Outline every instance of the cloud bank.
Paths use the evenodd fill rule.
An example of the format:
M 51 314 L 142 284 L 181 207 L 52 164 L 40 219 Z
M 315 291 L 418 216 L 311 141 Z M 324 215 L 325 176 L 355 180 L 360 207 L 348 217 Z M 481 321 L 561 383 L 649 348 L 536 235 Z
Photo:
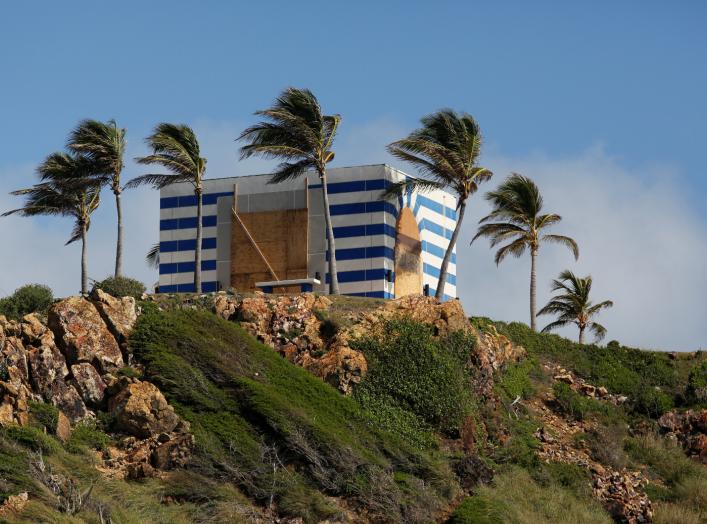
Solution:
M 689 205 L 689 199 L 681 192 L 680 177 L 668 168 L 632 170 L 608 155 L 601 147 L 592 147 L 579 154 L 560 158 L 538 153 L 519 158 L 487 153 L 482 162 L 497 174 L 471 199 L 458 247 L 459 266 L 458 289 L 468 314 L 528 322 L 529 258 L 507 259 L 497 268 L 485 239 L 469 245 L 479 219 L 490 210 L 482 196 L 513 170 L 533 178 L 541 188 L 547 211 L 562 214 L 563 221 L 554 231 L 574 237 L 580 245 L 581 257 L 576 263 L 569 252 L 551 244 L 540 249 L 538 274 L 538 304 L 543 305 L 550 296 L 549 281 L 565 268 L 594 277 L 594 300 L 613 299 L 616 305 L 597 319 L 608 328 L 607 338 L 646 348 L 689 350 L 707 346 L 707 331 L 705 299 L 707 292 L 707 225 Z M 59 296 L 78 292 L 80 244 L 63 247 L 72 226 L 69 219 L 33 219 L 10 217 L 0 219 L 0 233 L 4 254 L 0 261 L 0 297 L 27 282 L 48 283 Z M 144 263 L 145 253 L 158 238 L 158 193 L 148 188 L 125 192 L 124 205 L 126 236 L 125 272 L 152 286 L 158 275 Z M 208 161 L 207 171 L 210 178 L 269 172 L 274 163 L 255 160 L 238 162 L 235 138 L 243 127 L 238 123 L 196 122 L 195 127 Z M 392 120 L 382 119 L 342 129 L 337 146 L 336 166 L 387 162 L 410 170 L 388 156 L 383 146 L 408 131 Z M 94 216 L 89 242 L 89 277 L 99 280 L 112 273 L 115 236 L 115 211 L 111 193 L 105 191 L 101 208 Z M 0 167 L 0 212 L 20 206 L 20 199 L 8 195 L 9 191 L 34 183 L 33 165 Z M 129 158 L 145 153 L 137 138 L 130 136 Z M 141 173 L 140 168 L 129 161 L 124 175 L 125 181 Z M 567 329 L 561 333 L 575 338 L 577 332 Z M 540 327 L 550 319 L 539 317 Z

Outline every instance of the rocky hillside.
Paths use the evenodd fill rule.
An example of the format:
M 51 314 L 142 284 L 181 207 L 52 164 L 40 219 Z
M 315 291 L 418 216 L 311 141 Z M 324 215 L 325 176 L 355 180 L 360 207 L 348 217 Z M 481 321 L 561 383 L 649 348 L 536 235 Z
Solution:
M 610 347 L 580 346 L 555 336 L 534 334 L 522 325 L 467 319 L 458 301 L 439 304 L 428 297 L 408 297 L 394 301 L 304 295 L 169 295 L 115 298 L 97 290 L 90 298 L 72 297 L 54 303 L 48 312 L 28 315 L 18 322 L 0 318 L 0 522 L 567 522 L 568 515 L 580 522 L 702 522 L 707 515 L 705 375 L 707 369 L 702 355 L 672 355 L 643 352 L 611 343 Z

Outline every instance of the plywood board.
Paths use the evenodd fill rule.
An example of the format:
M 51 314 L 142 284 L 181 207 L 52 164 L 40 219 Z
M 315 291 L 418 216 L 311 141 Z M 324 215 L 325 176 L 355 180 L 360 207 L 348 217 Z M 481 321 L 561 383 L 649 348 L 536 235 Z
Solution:
M 414 215 L 410 209 L 405 207 L 400 212 L 396 226 L 395 263 L 395 296 L 398 298 L 406 295 L 422 293 L 422 263 L 421 256 L 422 250 L 419 229 Z

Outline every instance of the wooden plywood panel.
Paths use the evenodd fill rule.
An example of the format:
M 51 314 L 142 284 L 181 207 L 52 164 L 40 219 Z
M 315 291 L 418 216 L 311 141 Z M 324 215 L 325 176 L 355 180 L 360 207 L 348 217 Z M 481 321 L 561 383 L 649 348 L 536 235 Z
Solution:
M 400 212 L 396 226 L 395 263 L 395 294 L 396 298 L 412 294 L 420 294 L 422 290 L 422 268 L 420 232 L 414 215 L 409 208 L 403 208 Z
M 307 278 L 308 212 L 304 209 L 243 213 L 238 214 L 251 236 L 279 279 Z M 232 227 L 231 258 L 231 286 L 240 291 L 255 291 L 255 282 L 275 280 L 273 276 L 241 225 L 234 219 Z M 300 290 L 287 288 L 284 292 L 295 292 Z

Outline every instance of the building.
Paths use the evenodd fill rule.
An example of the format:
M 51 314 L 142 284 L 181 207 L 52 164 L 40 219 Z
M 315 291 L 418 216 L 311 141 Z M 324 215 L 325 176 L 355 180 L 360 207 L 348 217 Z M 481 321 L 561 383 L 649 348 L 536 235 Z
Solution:
M 202 291 L 234 288 L 243 292 L 256 289 L 286 291 L 309 289 L 322 293 L 328 292 L 327 247 L 320 180 L 314 172 L 297 180 L 269 185 L 270 174 L 205 180 L 203 200 Z M 382 191 L 390 184 L 409 176 L 388 165 L 371 165 L 329 169 L 328 176 L 330 206 L 337 251 L 338 276 L 341 294 L 372 297 L 390 298 L 416 293 L 435 294 L 443 256 L 456 223 L 456 198 L 445 191 L 413 192 L 395 200 L 382 200 Z M 179 183 L 162 189 L 160 195 L 160 292 L 193 292 L 194 251 L 196 243 L 196 200 L 191 183 Z M 456 298 L 456 258 L 454 254 L 449 264 L 445 298 Z

